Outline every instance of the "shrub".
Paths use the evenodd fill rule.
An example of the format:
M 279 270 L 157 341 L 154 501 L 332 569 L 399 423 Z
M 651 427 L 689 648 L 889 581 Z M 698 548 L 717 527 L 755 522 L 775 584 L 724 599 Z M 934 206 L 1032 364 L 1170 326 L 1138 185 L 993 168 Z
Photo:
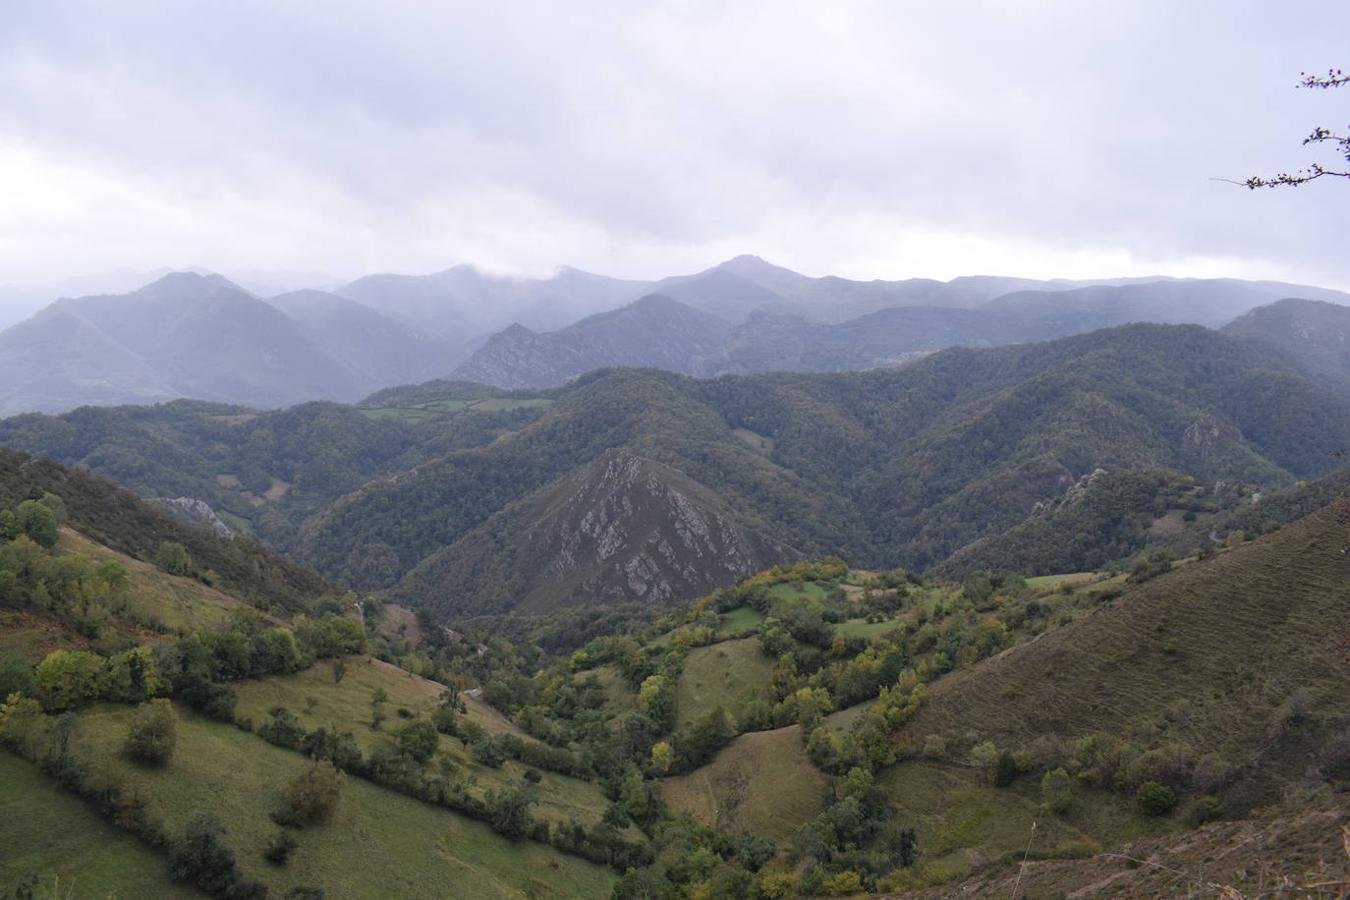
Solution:
M 331 816 L 339 801 L 344 776 L 329 760 L 318 760 L 289 783 L 283 792 L 280 809 L 275 818 L 283 824 L 300 825 L 324 821 Z
M 166 573 L 177 575 L 188 575 L 190 563 L 186 548 L 181 543 L 165 541 L 158 546 L 155 555 L 155 564 Z
M 512 840 L 527 836 L 534 821 L 529 814 L 529 808 L 534 802 L 532 798 L 524 792 L 514 787 L 507 787 L 500 791 L 488 790 L 485 796 L 489 823 L 494 830 Z
M 1214 795 L 1205 795 L 1196 799 L 1186 810 L 1185 815 L 1187 823 L 1190 827 L 1198 827 L 1203 824 L 1218 818 L 1221 813 L 1221 803 Z
M 1072 781 L 1068 773 L 1062 766 L 1051 771 L 1046 772 L 1041 781 L 1041 790 L 1042 800 L 1047 809 L 1055 813 L 1063 813 L 1068 810 L 1072 802 Z
M 491 738 L 484 736 L 474 741 L 470 748 L 475 759 L 482 764 L 491 768 L 500 768 L 507 757 Z
M 77 650 L 54 650 L 37 667 L 36 678 L 39 695 L 48 710 L 70 709 L 99 698 L 102 688 L 104 660 L 96 654 Z
M 306 733 L 296 717 L 286 708 L 279 706 L 271 709 L 268 719 L 256 730 L 259 736 L 273 744 L 291 749 L 300 749 L 305 743 Z
M 291 854 L 298 846 L 298 841 L 287 829 L 279 829 L 269 841 L 264 851 L 264 856 L 269 862 L 279 865 L 285 865 Z
M 431 714 L 431 721 L 434 727 L 439 733 L 455 737 L 458 733 L 458 724 L 454 711 L 446 707 L 438 707 Z
M 847 870 L 834 875 L 825 881 L 822 887 L 824 893 L 828 895 L 850 895 L 860 893 L 863 889 L 861 877 L 857 871 Z
M 439 740 L 438 730 L 430 721 L 420 720 L 405 725 L 398 730 L 397 737 L 399 751 L 419 762 L 427 762 L 436 752 Z
M 1135 798 L 1138 809 L 1146 815 L 1161 816 L 1168 814 L 1174 809 L 1177 803 L 1177 798 L 1172 789 L 1156 781 L 1148 781 L 1141 785 L 1136 793 Z
M 215 896 L 240 900 L 265 897 L 267 889 L 258 883 L 244 880 L 236 865 L 234 852 L 220 840 L 225 829 L 218 819 L 209 814 L 200 814 L 188 823 L 170 847 L 170 874 L 174 880 L 190 883 Z
M 946 742 L 945 738 L 937 734 L 929 734 L 925 739 L 923 750 L 925 756 L 936 758 L 940 758 L 946 755 Z
M 993 773 L 993 782 L 996 787 L 1006 787 L 1012 784 L 1018 774 L 1018 768 L 1012 753 L 1004 749 L 999 755 Z
M 177 716 L 169 700 L 155 699 L 138 706 L 132 720 L 125 744 L 125 752 L 134 759 L 156 765 L 164 765 L 172 757 L 177 741 Z

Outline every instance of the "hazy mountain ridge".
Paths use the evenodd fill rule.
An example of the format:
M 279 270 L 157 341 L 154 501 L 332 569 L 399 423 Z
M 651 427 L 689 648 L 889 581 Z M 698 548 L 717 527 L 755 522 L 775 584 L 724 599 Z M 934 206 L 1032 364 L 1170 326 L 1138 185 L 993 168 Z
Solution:
M 732 328 L 728 322 L 655 293 L 612 312 L 599 313 L 558 331 L 538 334 L 518 324 L 495 335 L 465 363 L 453 371 L 452 378 L 483 383 L 510 389 L 554 387 L 595 369 L 623 366 L 648 366 L 695 376 L 717 365 L 715 359 Z
M 862 283 L 833 278 L 810 279 L 744 256 L 704 274 L 663 282 L 663 291 L 689 308 L 734 311 L 739 324 L 716 349 L 668 341 L 654 311 L 628 306 L 634 319 L 648 314 L 654 321 L 621 333 L 603 315 L 545 335 L 502 332 L 472 356 L 456 374 L 503 387 L 554 387 L 590 368 L 641 363 L 698 376 L 773 371 L 836 372 L 895 366 L 928 352 L 954 346 L 996 346 L 1057 338 L 1135 322 L 1221 326 L 1257 306 L 1299 289 L 1291 285 L 1210 280 L 1161 280 L 1135 284 L 1078 286 L 1068 282 L 1000 294 L 1001 289 L 1030 283 L 996 278 L 958 280 L 947 283 L 928 281 Z M 838 311 L 874 307 L 881 307 L 841 321 Z M 582 367 L 569 347 L 589 344 Z M 1350 296 L 1309 288 L 1306 292 L 1350 300 Z M 782 293 L 752 282 L 746 275 L 761 278 Z
M 1228 324 L 1222 329 L 1223 333 L 1252 343 L 1276 354 L 1294 368 L 1312 377 L 1325 380 L 1350 396 L 1350 307 L 1318 300 L 1286 299 L 1273 304 L 1257 308 Z
M 593 369 L 643 364 L 699 376 L 779 370 L 844 371 L 893 366 L 946 346 L 992 346 L 1053 338 L 1133 321 L 1190 322 L 1216 327 L 1265 302 L 1291 296 L 1350 302 L 1350 294 L 1293 285 L 1227 280 L 1117 279 L 1094 283 L 974 276 L 940 282 L 927 279 L 861 282 L 832 276 L 814 278 L 744 255 L 695 274 L 648 281 L 616 279 L 565 268 L 545 280 L 496 276 L 464 265 L 426 276 L 372 274 L 330 292 L 302 290 L 263 300 L 218 275 L 175 272 L 129 294 L 63 299 L 0 335 L 0 373 L 9 376 L 0 392 L 0 413 L 60 411 L 84 404 L 148 403 L 187 398 L 273 408 L 310 400 L 352 400 L 383 388 L 455 374 L 504 387 L 554 387 Z

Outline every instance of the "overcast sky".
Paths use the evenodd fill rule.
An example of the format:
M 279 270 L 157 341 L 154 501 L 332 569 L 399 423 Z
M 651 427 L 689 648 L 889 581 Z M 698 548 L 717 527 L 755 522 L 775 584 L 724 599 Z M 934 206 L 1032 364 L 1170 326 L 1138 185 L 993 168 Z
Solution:
M 1270 277 L 1350 288 L 1346 229 L 1350 182 L 1325 180 L 1296 190 L 1253 192 L 1214 180 L 1291 169 L 1318 157 L 1299 146 L 1312 126 L 1350 123 L 1350 92 L 1295 90 L 1300 71 L 1350 66 L 1350 4 L 1343 2 L 895 2 L 473 3 L 373 2 L 86 2 L 4 0 L 0 18 L 0 283 L 34 282 L 117 269 L 205 266 L 229 275 L 277 270 L 345 278 L 371 271 L 429 272 L 467 261 L 495 271 L 539 275 L 560 265 L 641 278 L 695 270 L 745 252 L 812 274 L 891 278 L 987 273 L 1076 277 L 1152 274 Z

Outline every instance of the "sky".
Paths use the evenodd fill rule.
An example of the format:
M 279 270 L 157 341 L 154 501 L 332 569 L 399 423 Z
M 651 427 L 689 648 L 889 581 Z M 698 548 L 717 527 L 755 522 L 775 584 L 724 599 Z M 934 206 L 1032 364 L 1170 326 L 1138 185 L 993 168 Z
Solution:
M 942 2 L 382 2 L 4 0 L 0 21 L 0 284 L 42 284 L 88 275 L 196 266 L 286 287 L 343 280 L 374 271 L 425 273 L 467 262 L 493 272 L 540 276 L 561 265 L 644 279 L 699 270 L 743 252 L 813 275 L 894 278 L 988 274 L 1081 278 L 1155 274 L 1271 278 L 1350 289 L 1344 218 L 1350 207 L 1350 179 L 1327 179 L 1293 190 L 1251 192 L 1221 180 L 1292 170 L 1320 157 L 1299 144 L 1313 126 L 1348 127 L 1350 92 L 1296 90 L 1300 72 L 1350 66 L 1350 4 L 1188 1 Z

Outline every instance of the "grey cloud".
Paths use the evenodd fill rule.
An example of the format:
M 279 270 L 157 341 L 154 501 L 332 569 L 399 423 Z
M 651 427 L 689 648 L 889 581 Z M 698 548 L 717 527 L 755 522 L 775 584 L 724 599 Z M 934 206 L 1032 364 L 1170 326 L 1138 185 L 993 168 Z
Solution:
M 1297 142 L 1313 124 L 1344 120 L 1350 97 L 1294 91 L 1298 70 L 1342 64 L 1350 11 L 1338 6 L 1292 4 L 1276 19 L 1262 3 L 681 3 L 677 4 L 123 3 L 15 3 L 0 37 L 0 147 L 25 152 L 50 169 L 55 207 L 72 206 L 70 217 L 38 209 L 20 223 L 0 216 L 0 266 L 31 280 L 125 266 L 204 264 L 217 268 L 291 268 L 354 275 L 367 268 L 429 270 L 465 260 L 536 273 L 558 263 L 647 277 L 715 261 L 728 251 L 759 252 L 787 265 L 862 277 L 942 274 L 905 255 L 904 241 L 925 233 L 1017 248 L 1018 274 L 1049 276 L 1073 254 L 1179 274 L 1197 259 L 1228 260 L 1289 279 L 1349 285 L 1350 269 L 1337 229 L 1347 198 L 1342 184 L 1258 196 L 1210 179 L 1299 166 L 1308 158 Z M 63 186 L 67 170 L 86 174 L 100 189 Z M 976 257 L 962 271 L 983 272 L 1008 260 Z

